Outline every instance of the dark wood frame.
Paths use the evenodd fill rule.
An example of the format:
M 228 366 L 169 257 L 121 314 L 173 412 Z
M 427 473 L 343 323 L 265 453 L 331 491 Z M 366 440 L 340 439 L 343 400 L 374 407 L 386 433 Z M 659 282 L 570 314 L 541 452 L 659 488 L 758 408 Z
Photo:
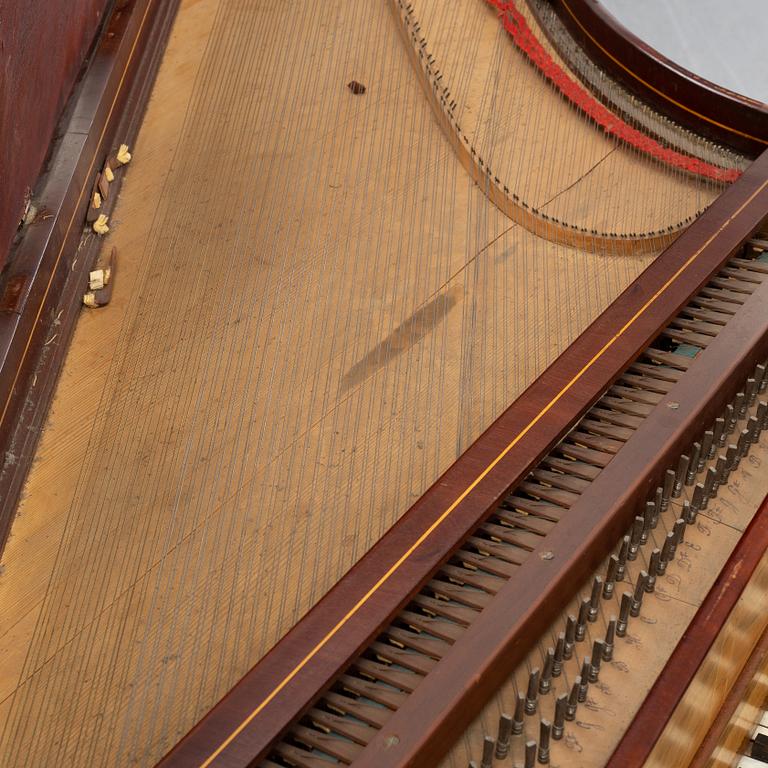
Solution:
M 768 212 L 768 151 L 642 274 L 455 463 L 301 621 L 161 761 L 162 767 L 202 764 L 236 731 L 237 735 L 213 762 L 224 767 L 256 765 L 273 740 L 297 719 L 422 586 L 499 501 L 566 432 L 737 248 L 758 228 Z M 530 596 L 543 595 L 553 582 L 565 578 L 560 568 L 566 566 L 569 579 L 583 577 L 604 555 L 611 539 L 622 531 L 634 503 L 625 494 L 620 509 L 588 546 L 579 543 L 578 557 L 555 558 L 526 589 Z M 397 763 L 408 764 L 417 750 L 421 756 L 438 754 L 441 744 L 469 710 L 465 709 L 436 726 L 424 710 L 410 724 L 394 714 L 409 736 L 389 751 Z M 755 362 L 749 355 L 725 368 L 714 365 L 712 380 L 726 384 L 724 391 L 703 393 L 696 399 L 700 419 L 715 415 L 739 373 Z M 650 462 L 660 466 L 690 438 L 690 426 L 680 426 L 689 409 L 680 408 L 664 421 L 679 428 L 660 452 L 656 440 Z M 487 663 L 478 684 L 456 695 L 474 706 L 493 689 Z M 449 699 L 447 688 L 430 684 L 429 677 L 421 684 L 435 694 L 428 709 L 437 711 Z M 556 534 L 556 539 L 547 538 L 547 547 L 565 553 L 575 544 L 571 533 Z M 366 749 L 369 765 L 380 765 L 383 734 Z M 468 629 L 467 635 L 489 650 L 505 645 L 497 635 L 491 642 Z M 632 491 L 643 495 L 654 481 L 652 471 L 635 482 Z M 414 551 L 413 546 L 459 498 L 454 510 Z M 445 659 L 476 657 L 466 641 Z M 408 552 L 406 559 L 378 589 L 380 579 Z M 254 707 L 267 700 L 255 723 Z M 745 347 L 753 330 L 743 326 Z M 518 441 L 497 462 L 497 457 L 514 441 Z M 620 481 L 626 489 L 626 467 Z M 352 616 L 347 613 L 364 600 Z M 533 632 L 535 622 L 525 625 Z
M 14 250 L 0 280 L 0 458 L 0 548 L 2 552 L 73 329 L 87 282 L 87 275 L 102 242 L 84 225 L 92 184 L 106 157 L 121 143 L 131 143 L 136 136 L 179 0 L 135 0 L 118 4 L 102 31 L 88 66 L 74 92 L 61 121 L 49 164 L 37 185 L 39 213 Z M 108 213 L 117 195 L 119 179 L 126 170 L 119 170 L 104 211 Z
M 648 694 L 643 704 L 607 764 L 605 768 L 622 768 L 628 765 L 643 765 L 662 733 L 670 716 L 681 700 L 768 547 L 768 497 L 766 497 L 698 610 L 662 672 Z M 764 653 L 768 648 L 768 633 L 764 633 L 757 647 L 758 652 L 750 657 L 754 662 L 751 675 L 749 661 L 732 688 L 741 692 L 729 697 L 730 712 L 734 711 L 754 673 L 754 667 L 760 660 L 760 646 Z M 717 733 L 711 730 L 702 745 L 711 743 L 712 749 L 716 743 Z M 710 756 L 711 748 L 701 760 L 703 752 L 700 747 L 697 765 L 703 765 Z M 722 724 L 728 724 L 729 713 Z
M 768 147 L 768 106 L 714 84 L 682 68 L 636 37 L 596 0 L 550 0 L 558 15 L 571 33 L 594 60 L 631 91 L 663 113 L 685 126 L 720 143 L 754 157 Z

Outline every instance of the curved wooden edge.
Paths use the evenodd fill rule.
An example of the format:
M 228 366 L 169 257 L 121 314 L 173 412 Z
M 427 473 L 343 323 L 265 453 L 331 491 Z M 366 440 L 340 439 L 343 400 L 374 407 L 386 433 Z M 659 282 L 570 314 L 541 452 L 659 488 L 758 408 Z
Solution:
M 570 428 L 709 278 L 761 224 L 768 213 L 768 151 L 612 303 L 610 307 L 526 390 L 266 656 L 161 760 L 161 766 L 253 766 L 280 733 L 296 721 L 349 663 L 445 561 L 490 510 Z
M 681 700 L 768 547 L 768 495 L 741 537 L 738 544 L 702 603 L 664 668 L 607 764 L 605 768 L 623 768 L 629 765 L 641 766 L 647 759 L 665 728 L 670 716 Z M 734 708 L 739 701 L 733 701 Z
M 754 157 L 768 146 L 768 106 L 718 86 L 682 68 L 639 39 L 625 27 L 596 0 L 550 0 L 561 19 L 571 32 L 599 63 L 624 85 L 658 110 L 708 138 Z
M 46 170 L 36 186 L 37 219 L 29 225 L 0 278 L 0 556 L 9 533 L 15 511 L 80 307 L 91 265 L 102 242 L 85 227 L 91 189 L 105 159 L 122 143 L 131 143 L 136 136 L 179 0 L 131 0 L 117 3 L 93 50 L 92 57 L 66 108 Z M 123 170 L 119 169 L 111 186 L 106 214 L 114 204 Z
M 420 37 L 418 20 L 414 17 L 411 4 L 403 0 L 392 0 L 391 6 L 396 18 L 407 52 L 435 116 L 458 159 L 471 178 L 495 206 L 511 220 L 543 239 L 589 252 L 630 256 L 655 253 L 669 245 L 691 221 L 683 221 L 662 231 L 620 235 L 583 228 L 547 215 L 522 200 L 501 181 L 478 153 L 458 123 L 448 102 L 450 94 L 441 82 L 442 75 L 429 59 L 427 41 Z

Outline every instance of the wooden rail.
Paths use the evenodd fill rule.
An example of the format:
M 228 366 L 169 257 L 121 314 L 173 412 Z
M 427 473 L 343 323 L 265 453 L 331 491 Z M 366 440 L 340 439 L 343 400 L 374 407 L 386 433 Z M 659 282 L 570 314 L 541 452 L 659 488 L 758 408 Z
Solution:
M 94 234 L 84 235 L 85 219 L 94 178 L 106 158 L 121 142 L 131 143 L 138 131 L 153 81 L 179 0 L 137 0 L 116 5 L 102 32 L 87 69 L 68 104 L 46 172 L 38 182 L 35 200 L 41 215 L 28 228 L 0 278 L 0 555 L 7 537 L 23 485 L 81 303 L 88 272 L 100 245 Z M 119 173 L 105 209 L 114 204 L 120 178 Z
M 286 636 L 160 763 L 164 766 L 255 766 L 276 737 L 293 724 L 448 558 L 502 498 L 572 426 L 672 318 L 756 229 L 768 213 L 768 156 L 767 152 L 643 273 L 461 457 L 402 518 Z M 632 494 L 645 492 L 689 437 L 693 423 L 718 412 L 767 343 L 768 331 L 761 305 L 753 301 L 735 319 L 727 340 L 715 339 L 705 372 L 713 378 L 692 380 L 674 398 L 684 406 L 649 419 L 632 439 L 636 448 L 632 458 L 615 458 L 599 478 L 603 493 L 589 491 L 579 513 L 569 510 L 568 525 L 558 525 L 545 541 L 556 556 L 549 561 L 534 557 L 522 567 L 529 578 L 515 578 L 514 592 L 502 610 L 491 603 L 435 669 L 358 758 L 361 765 L 405 765 L 434 759 L 448 746 L 447 738 L 466 721 L 526 650 L 520 632 L 534 639 L 562 604 L 551 599 L 561 586 L 587 574 L 607 552 L 634 513 Z M 487 613 L 505 624 L 503 629 L 484 619 Z M 626 489 L 628 476 L 635 476 L 630 492 Z M 610 504 L 602 496 L 611 489 Z

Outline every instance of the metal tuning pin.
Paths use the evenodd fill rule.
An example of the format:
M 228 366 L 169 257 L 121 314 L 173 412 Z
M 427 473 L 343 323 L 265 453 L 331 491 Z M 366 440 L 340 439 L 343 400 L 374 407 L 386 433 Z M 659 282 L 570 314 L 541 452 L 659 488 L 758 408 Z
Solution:
M 682 516 L 685 520 L 688 525 L 693 525 L 696 521 L 697 514 L 696 510 L 692 507 L 689 501 L 685 500 L 683 503 L 683 511 Z
M 718 417 L 715 421 L 713 431 L 715 445 L 719 448 L 722 448 L 725 444 L 727 435 L 726 432 L 726 428 L 725 419 L 722 417 Z
M 662 509 L 663 503 L 663 497 L 664 491 L 662 487 L 658 487 L 656 490 L 653 505 L 653 513 L 650 522 L 650 528 L 653 529 L 657 528 L 659 518 L 664 510 Z
M 691 502 L 692 507 L 694 507 L 697 513 L 703 509 L 704 489 L 704 485 L 701 483 L 697 483 L 694 489 Z
M 470 760 L 468 764 L 468 768 L 478 768 L 476 761 Z
M 768 402 L 761 400 L 758 405 L 756 413 L 760 426 L 760 429 L 763 430 L 768 426 Z
M 758 364 L 755 370 L 754 377 L 757 383 L 757 389 L 758 393 L 763 393 L 768 385 L 768 377 L 766 377 L 766 364 Z
M 734 408 L 738 419 L 742 419 L 745 417 L 748 405 L 747 402 L 746 397 L 744 392 L 740 392 L 735 395 L 734 401 Z
M 682 490 L 688 471 L 690 464 L 690 457 L 684 453 L 680 457 L 675 475 L 675 480 L 672 495 L 673 498 L 678 498 L 682 495 Z
M 610 556 L 606 570 L 606 574 L 603 586 L 603 598 L 607 599 L 611 598 L 614 592 L 619 564 L 619 559 L 617 555 L 614 554 Z
M 512 732 L 512 719 L 508 714 L 502 713 L 499 720 L 498 733 L 496 742 L 495 755 L 496 759 L 504 759 L 509 752 Z
M 577 676 L 572 685 L 568 698 L 568 703 L 567 703 L 565 719 L 568 721 L 573 721 L 576 715 L 578 704 L 578 694 L 581 684 L 581 680 L 580 676 Z
M 679 546 L 683 543 L 685 535 L 686 526 L 686 522 L 683 518 L 679 518 L 674 522 L 673 529 L 675 544 L 675 552 Z
M 585 599 L 581 601 L 575 632 L 575 638 L 577 642 L 582 642 L 586 635 L 586 627 L 590 606 L 590 599 Z
M 701 443 L 701 449 L 697 471 L 700 472 L 704 469 L 706 462 L 710 457 L 710 452 L 712 448 L 714 435 L 712 430 L 706 430 Z
M 636 516 L 630 533 L 630 543 L 627 557 L 629 561 L 634 561 L 637 557 L 643 531 L 644 531 L 645 521 L 644 517 Z
M 535 768 L 536 758 L 536 749 L 537 745 L 534 740 L 528 740 L 525 745 L 525 760 L 524 764 L 525 768 Z
M 554 652 L 552 671 L 552 676 L 556 678 L 560 676 L 562 672 L 565 648 L 565 633 L 559 632 Z
M 757 383 L 754 377 L 749 377 L 746 382 L 745 394 L 747 403 L 747 408 L 753 405 L 756 399 L 757 393 Z
M 726 431 L 727 435 L 732 435 L 736 427 L 737 422 L 737 418 L 735 410 L 732 404 L 726 405 L 725 413 Z
M 636 617 L 640 615 L 645 588 L 648 577 L 648 573 L 645 571 L 641 571 L 636 583 L 634 592 L 632 596 L 632 600 L 630 610 L 630 614 L 632 617 Z
M 737 455 L 739 459 L 744 458 L 747 454 L 749 450 L 749 434 L 747 429 L 743 429 L 739 435 L 737 443 Z
M 495 748 L 495 741 L 492 737 L 485 735 L 483 743 L 483 753 L 481 763 L 481 768 L 493 768 L 493 760 Z
M 673 559 L 675 554 L 676 548 L 675 537 L 674 532 L 669 532 L 665 538 L 661 553 L 660 561 L 657 570 L 657 575 L 662 575 L 666 572 L 667 566 Z
M 661 503 L 661 510 L 666 511 L 669 506 L 670 498 L 671 500 L 675 487 L 676 475 L 674 470 L 669 469 L 665 472 Z
M 617 622 L 616 633 L 617 636 L 622 637 L 626 636 L 629 619 L 632 600 L 632 594 L 629 592 L 624 592 L 621 599 L 619 617 Z
M 729 444 L 726 451 L 726 456 L 728 467 L 728 475 L 736 469 L 738 465 L 739 461 L 738 454 L 738 450 L 737 446 L 733 444 Z
M 594 577 L 590 598 L 588 613 L 588 621 L 593 623 L 597 620 L 599 613 L 600 598 L 603 590 L 603 579 L 598 575 Z
M 707 509 L 709 502 L 713 495 L 714 489 L 715 470 L 713 467 L 709 467 L 706 473 L 704 483 L 704 487 L 701 508 L 702 511 Z
M 586 656 L 583 661 L 580 675 L 579 676 L 580 682 L 578 692 L 578 702 L 582 703 L 586 702 L 589 684 L 589 672 L 591 665 L 590 657 Z
M 545 695 L 551 690 L 551 684 L 554 662 L 554 649 L 550 647 L 547 651 L 538 687 L 539 693 Z
M 648 578 L 645 587 L 646 592 L 650 593 L 654 591 L 661 560 L 661 550 L 655 547 L 652 551 L 649 563 Z
M 596 639 L 593 643 L 591 662 L 588 675 L 589 683 L 595 683 L 598 679 L 603 655 L 604 643 L 602 639 Z
M 564 659 L 568 660 L 572 657 L 575 644 L 576 619 L 573 615 L 569 614 L 567 618 L 565 636 Z
M 555 740 L 559 740 L 563 738 L 565 724 L 566 714 L 568 703 L 568 694 L 562 694 L 556 698 L 554 719 L 552 729 L 552 738 Z
M 640 545 L 645 545 L 649 538 L 651 529 L 654 527 L 654 519 L 658 519 L 656 512 L 656 502 L 647 502 L 645 506 L 645 511 L 643 517 L 644 522 L 640 540 Z
M 538 762 L 541 764 L 549 764 L 550 760 L 550 750 L 551 722 L 545 719 L 540 720 L 539 742 L 538 751 Z
M 717 457 L 717 460 L 715 466 L 715 477 L 713 489 L 715 495 L 722 484 L 723 485 L 725 481 L 726 467 L 726 457 L 722 454 Z
M 618 562 L 616 576 L 616 581 L 622 581 L 626 573 L 626 562 L 627 562 L 630 545 L 630 536 L 623 536 L 621 545 L 618 556 Z
M 525 696 L 520 692 L 518 692 L 517 696 L 515 709 L 512 724 L 512 735 L 520 735 L 523 733 L 525 712 Z
M 755 444 L 759 441 L 760 431 L 760 426 L 757 417 L 753 415 L 749 417 L 747 424 L 747 428 L 749 439 L 750 444 Z
M 606 631 L 605 639 L 603 647 L 603 659 L 607 662 L 612 661 L 614 652 L 617 621 L 616 617 L 612 616 L 608 624 Z
M 529 715 L 535 714 L 537 707 L 537 700 L 540 675 L 540 671 L 538 668 L 534 668 L 530 673 L 527 691 L 525 698 L 525 713 Z
M 686 475 L 685 485 L 690 486 L 694 484 L 695 478 L 698 471 L 698 464 L 701 451 L 701 444 L 697 442 L 694 442 L 692 447 L 691 458 L 688 471 Z

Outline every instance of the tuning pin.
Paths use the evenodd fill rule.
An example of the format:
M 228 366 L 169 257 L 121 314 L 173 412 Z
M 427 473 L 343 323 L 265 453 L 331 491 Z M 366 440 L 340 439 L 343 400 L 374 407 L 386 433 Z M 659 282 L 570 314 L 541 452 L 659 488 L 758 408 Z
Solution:
M 586 656 L 583 660 L 580 676 L 580 683 L 578 691 L 578 702 L 583 703 L 586 701 L 589 684 L 589 672 L 591 665 L 590 657 Z
M 523 734 L 525 710 L 525 696 L 520 692 L 518 692 L 516 700 L 514 715 L 512 723 L 512 735 L 519 735 Z
M 536 742 L 533 740 L 528 740 L 525 745 L 525 768 L 535 768 L 536 756 Z
M 619 617 L 617 623 L 616 632 L 616 636 L 623 637 L 626 635 L 630 613 L 632 600 L 632 594 L 629 592 L 623 592 L 621 599 Z
M 581 679 L 578 675 L 573 682 L 568 698 L 568 701 L 565 718 L 568 721 L 573 721 L 576 715 L 578 703 L 578 695 L 581 685 Z
M 686 526 L 685 520 L 682 518 L 678 518 L 674 523 L 673 528 L 675 547 L 675 553 L 678 546 L 683 543 L 685 534 Z
M 641 571 L 636 583 L 634 592 L 632 596 L 632 600 L 630 610 L 630 614 L 633 618 L 639 616 L 642 604 L 643 596 L 645 591 L 645 587 L 648 577 L 648 573 L 645 571 Z
M 588 618 L 590 603 L 590 599 L 585 599 L 581 601 L 576 627 L 575 636 L 576 642 L 581 642 L 584 640 L 586 633 L 586 625 Z
M 707 509 L 709 501 L 712 498 L 714 490 L 714 482 L 716 473 L 714 467 L 709 467 L 705 475 L 704 488 L 701 509 L 702 511 Z
M 527 691 L 525 699 L 525 710 L 526 714 L 531 715 L 535 714 L 537 707 L 537 702 L 538 688 L 540 676 L 540 671 L 538 668 L 534 668 L 530 673 Z
M 673 498 L 678 498 L 682 495 L 682 490 L 688 471 L 690 464 L 690 456 L 683 454 L 680 457 L 675 475 L 675 480 L 672 495 Z
M 498 733 L 496 744 L 495 755 L 497 759 L 504 759 L 509 752 L 512 729 L 512 718 L 507 714 L 502 713 L 499 720 Z
M 737 446 L 737 458 L 738 462 L 748 454 L 750 445 L 750 435 L 749 430 L 747 428 L 740 430 L 736 444 Z
M 685 520 L 688 525 L 693 525 L 696 521 L 697 514 L 695 509 L 693 508 L 688 500 L 683 501 L 683 511 L 682 516 Z
M 713 487 L 713 494 L 717 494 L 718 488 L 726 482 L 726 457 L 722 454 L 717 457 L 717 460 L 715 466 L 715 477 Z
M 633 561 L 637 558 L 639 547 L 641 545 L 643 532 L 645 528 L 645 518 L 636 515 L 630 534 L 630 542 L 628 554 L 627 556 L 628 560 Z
M 597 682 L 599 675 L 603 653 L 604 644 L 602 639 L 596 639 L 593 643 L 591 662 L 588 674 L 588 679 L 590 683 Z
M 593 623 L 597 620 L 599 613 L 600 596 L 601 596 L 603 588 L 603 582 L 601 577 L 598 575 L 594 577 L 589 603 L 588 616 L 588 622 Z
M 646 503 L 645 510 L 643 517 L 644 522 L 640 540 L 640 545 L 645 545 L 649 538 L 651 529 L 654 527 L 654 519 L 658 521 L 656 503 L 652 501 Z
M 551 681 L 554 663 L 554 649 L 550 647 L 547 651 L 539 683 L 538 689 L 540 694 L 547 694 L 551 689 Z
M 738 419 L 742 419 L 745 417 L 747 409 L 747 402 L 745 394 L 746 393 L 740 392 L 735 395 L 734 401 L 734 409 L 736 413 Z
M 751 406 L 754 404 L 757 394 L 757 383 L 754 377 L 749 377 L 746 382 L 745 394 L 747 403 L 747 407 Z
M 612 616 L 608 624 L 603 649 L 603 659 L 608 662 L 612 661 L 614 652 L 617 621 L 616 617 Z
M 725 446 L 726 437 L 725 420 L 722 416 L 715 419 L 713 431 L 713 439 L 714 445 L 718 448 Z
M 761 430 L 768 428 L 768 401 L 761 400 L 758 405 L 756 413 Z
M 659 518 L 662 512 L 663 496 L 664 491 L 662 487 L 657 487 L 655 494 L 653 505 L 653 511 L 650 522 L 650 528 L 653 529 L 657 528 Z
M 649 563 L 648 578 L 645 587 L 646 592 L 654 592 L 656 581 L 659 569 L 661 558 L 661 550 L 655 547 L 652 551 Z
M 727 435 L 731 435 L 734 431 L 736 427 L 737 421 L 737 416 L 733 405 L 729 404 L 726 407 L 724 416 L 726 424 L 726 431 Z
M 697 513 L 703 509 L 704 491 L 704 485 L 701 483 L 697 483 L 695 487 L 692 495 L 691 506 L 695 509 Z
M 603 586 L 603 598 L 607 599 L 611 598 L 614 592 L 616 578 L 619 562 L 618 556 L 614 554 L 609 557 L 605 580 Z
M 617 582 L 622 581 L 626 573 L 626 562 L 627 562 L 630 545 L 630 536 L 623 536 L 621 546 L 619 551 L 616 578 Z
M 760 434 L 760 427 L 759 422 L 756 416 L 750 416 L 747 423 L 747 428 L 749 443 L 754 444 L 758 443 Z
M 495 741 L 492 737 L 485 735 L 483 743 L 483 753 L 481 763 L 481 768 L 493 768 L 493 760 L 495 748 Z
M 562 694 L 556 698 L 554 720 L 552 730 L 552 738 L 555 740 L 561 740 L 564 734 L 564 725 L 566 717 L 566 712 L 568 704 L 568 694 Z
M 538 749 L 538 760 L 540 764 L 549 764 L 550 760 L 550 747 L 551 723 L 545 719 L 540 720 L 539 744 Z
M 688 471 L 686 475 L 685 485 L 690 486 L 694 484 L 695 478 L 698 471 L 698 466 L 701 450 L 701 444 L 697 442 L 694 442 L 692 447 L 691 458 Z
M 710 451 L 712 450 L 714 435 L 712 430 L 708 430 L 704 432 L 701 444 L 701 449 L 697 471 L 700 472 L 704 469 L 706 462 L 710 458 Z
M 568 660 L 572 657 L 575 644 L 576 619 L 573 615 L 569 614 L 567 618 L 565 636 L 564 659 Z
M 668 563 L 672 561 L 674 557 L 676 549 L 675 535 L 674 532 L 669 532 L 666 536 L 664 542 L 659 563 L 657 569 L 658 575 L 663 575 L 666 571 Z
M 763 393 L 768 385 L 768 377 L 766 377 L 766 364 L 758 364 L 756 367 L 754 377 L 757 383 L 757 389 L 758 393 Z
M 661 499 L 661 512 L 666 511 L 668 507 L 674 491 L 676 478 L 674 470 L 668 469 L 665 473 Z
M 558 635 L 553 657 L 552 676 L 556 678 L 561 675 L 564 658 L 565 646 L 565 633 L 561 632 Z

